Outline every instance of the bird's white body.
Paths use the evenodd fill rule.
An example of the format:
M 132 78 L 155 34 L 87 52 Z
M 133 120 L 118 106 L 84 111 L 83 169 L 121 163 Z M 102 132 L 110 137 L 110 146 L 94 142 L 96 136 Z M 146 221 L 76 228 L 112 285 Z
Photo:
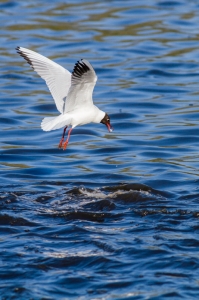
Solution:
M 41 128 L 45 131 L 49 131 L 61 128 L 67 126 L 71 125 L 73 129 L 74 128 L 79 125 L 82 125 L 90 123 L 100 123 L 100 121 L 104 118 L 105 114 L 104 112 L 100 110 L 94 105 L 90 106 L 86 107 L 84 107 L 85 111 L 84 110 L 84 114 L 82 114 L 82 109 L 76 109 L 73 111 L 63 114 L 58 115 L 60 116 L 54 117 L 48 117 L 44 118 L 41 124 Z
M 92 66 L 88 61 L 83 59 L 76 64 L 72 74 L 67 70 L 58 64 L 43 56 L 31 50 L 21 47 L 17 47 L 18 52 L 45 81 L 54 99 L 57 108 L 61 115 L 54 117 L 48 117 L 44 118 L 41 124 L 41 128 L 45 131 L 50 131 L 71 125 L 73 128 L 79 125 L 83 125 L 89 123 L 100 123 L 106 114 L 96 107 L 93 103 L 92 95 L 95 84 L 98 79 Z

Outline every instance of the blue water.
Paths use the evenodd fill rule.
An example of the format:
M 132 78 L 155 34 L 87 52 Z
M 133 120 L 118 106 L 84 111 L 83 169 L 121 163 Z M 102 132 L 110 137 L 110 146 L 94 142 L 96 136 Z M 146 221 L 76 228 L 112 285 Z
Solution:
M 197 299 L 199 295 L 199 176 L 199 49 L 198 44 L 199 22 L 199 5 L 197 0 L 158 1 L 154 0 L 144 1 L 62 1 L 0 1 L 0 58 L 1 62 L 0 87 L 0 177 L 1 181 L 0 196 L 0 243 L 1 247 L 0 266 L 0 299 L 190 299 Z M 98 78 L 94 93 L 95 104 L 110 115 L 115 132 L 109 133 L 103 124 L 89 124 L 74 129 L 66 152 L 57 148 L 63 131 L 43 132 L 39 126 L 44 117 L 58 115 L 52 98 L 44 82 L 15 51 L 16 46 L 26 47 L 46 56 L 72 71 L 77 60 L 84 58 L 90 61 L 95 68 Z

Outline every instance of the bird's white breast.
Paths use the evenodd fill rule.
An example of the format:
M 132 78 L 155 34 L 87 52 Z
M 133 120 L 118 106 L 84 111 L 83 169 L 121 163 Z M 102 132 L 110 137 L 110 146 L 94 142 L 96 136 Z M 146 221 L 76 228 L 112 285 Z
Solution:
M 100 123 L 103 118 L 104 118 L 105 114 L 106 113 L 100 110 L 94 105 L 90 105 L 88 106 L 83 107 L 85 108 L 78 109 L 70 113 L 71 117 L 72 117 L 71 124 L 73 128 L 79 125 L 82 125 L 90 123 Z

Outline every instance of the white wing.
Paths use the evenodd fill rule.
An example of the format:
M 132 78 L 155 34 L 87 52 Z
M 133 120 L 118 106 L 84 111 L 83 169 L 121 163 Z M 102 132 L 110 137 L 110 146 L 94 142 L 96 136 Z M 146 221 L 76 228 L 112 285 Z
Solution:
M 60 113 L 63 113 L 64 105 L 71 83 L 71 73 L 67 70 L 58 64 L 43 56 L 35 52 L 25 48 L 21 47 L 17 47 L 16 49 L 19 54 L 25 59 L 38 74 L 45 80 L 48 87 L 54 99 L 57 108 Z
M 95 84 L 97 80 L 97 77 L 94 70 L 92 66 L 87 60 L 83 59 L 76 63 L 72 74 L 71 85 L 71 86 L 68 93 L 67 100 L 65 103 L 64 112 L 65 113 L 67 113 L 76 109 L 81 108 L 82 108 L 89 105 L 93 105 L 92 95 Z

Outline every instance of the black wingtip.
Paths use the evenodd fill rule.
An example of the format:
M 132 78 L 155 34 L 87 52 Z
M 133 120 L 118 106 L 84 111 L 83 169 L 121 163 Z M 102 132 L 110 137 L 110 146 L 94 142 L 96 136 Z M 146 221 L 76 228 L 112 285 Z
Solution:
M 16 49 L 18 54 L 26 60 L 28 64 L 31 64 L 29 65 L 33 68 L 32 62 L 28 56 L 23 52 L 21 51 L 19 46 L 17 46 Z
M 83 61 L 83 59 L 79 60 L 81 61 L 77 61 L 77 63 L 76 63 L 72 73 L 73 76 L 78 77 L 80 78 L 83 74 L 90 70 L 90 69 Z

